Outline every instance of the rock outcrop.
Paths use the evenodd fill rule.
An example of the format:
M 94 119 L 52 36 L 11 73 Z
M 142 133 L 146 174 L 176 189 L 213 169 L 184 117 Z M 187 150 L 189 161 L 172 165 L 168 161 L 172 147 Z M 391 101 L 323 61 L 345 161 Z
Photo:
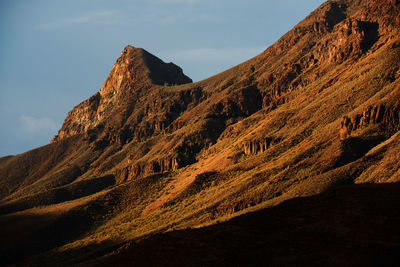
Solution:
M 338 25 L 336 30 L 337 32 L 335 40 L 325 44 L 323 47 L 328 51 L 328 56 L 327 60 L 336 63 L 340 63 L 349 58 L 359 57 L 364 53 L 377 41 L 378 37 L 378 24 L 372 22 L 362 21 L 355 19 L 348 18 L 342 23 Z
M 255 140 L 250 140 L 246 141 L 243 145 L 243 152 L 247 155 L 256 154 L 261 153 L 265 151 L 274 143 L 274 139 L 269 137 L 262 137 L 264 138 L 253 139 Z
M 160 173 L 168 172 L 176 170 L 181 167 L 179 158 L 175 156 L 168 156 L 168 157 L 160 159 L 153 160 L 149 162 L 140 161 L 142 162 L 131 163 L 128 159 L 128 166 L 117 170 L 115 174 L 116 178 L 118 182 L 122 182 L 134 179 L 138 177 L 144 177 Z
M 214 117 L 227 119 L 237 117 L 246 117 L 252 114 L 261 109 L 262 105 L 262 98 L 260 93 L 256 86 L 246 86 L 238 89 L 234 91 L 227 97 L 212 106 L 208 115 L 208 117 Z
M 141 94 L 153 86 L 160 85 L 178 85 L 192 82 L 191 79 L 184 75 L 181 68 L 172 63 L 165 63 L 158 58 L 152 55 L 143 49 L 127 46 L 123 51 L 112 68 L 108 77 L 99 92 L 70 111 L 63 125 L 58 134 L 53 138 L 53 142 L 61 140 L 70 136 L 85 132 L 96 127 L 101 124 L 111 124 L 104 120 L 111 118 L 114 114 L 113 125 L 117 128 L 123 126 L 125 120 L 130 114 L 138 101 Z
M 395 131 L 400 130 L 400 106 L 399 104 L 387 106 L 387 105 L 381 103 L 376 105 L 371 105 L 366 108 L 362 114 L 357 114 L 350 116 L 344 116 L 341 122 L 341 127 L 339 133 L 341 140 L 343 140 L 350 136 L 352 132 L 364 127 L 366 127 L 371 124 L 377 124 L 381 127 Z

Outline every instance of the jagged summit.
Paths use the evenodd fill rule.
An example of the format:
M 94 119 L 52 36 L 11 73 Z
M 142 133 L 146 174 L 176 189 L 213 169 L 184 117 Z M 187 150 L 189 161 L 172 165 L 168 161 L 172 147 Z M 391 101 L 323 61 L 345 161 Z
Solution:
M 142 48 L 138 48 L 128 45 L 124 49 L 112 68 L 108 78 L 107 78 L 100 91 L 101 95 L 106 95 L 110 93 L 114 94 L 119 92 L 121 85 L 125 90 L 128 88 L 130 89 L 151 84 L 162 85 L 166 83 L 171 84 L 181 84 L 190 83 L 193 81 L 183 73 L 181 68 L 172 63 L 165 63 L 160 59 L 151 54 Z
M 164 63 L 162 60 L 143 49 L 140 48 L 139 50 L 141 54 L 144 65 L 146 65 L 149 71 L 148 75 L 153 84 L 162 85 L 166 83 L 170 85 L 176 84 L 177 85 L 191 83 L 193 79 L 191 79 L 185 75 L 180 67 L 171 62 L 169 63 Z M 130 46 L 127 46 L 124 51 L 127 49 L 129 50 Z
M 131 110 L 141 95 L 146 94 L 147 90 L 153 86 L 164 85 L 176 85 L 192 83 L 192 80 L 184 74 L 181 68 L 172 63 L 165 63 L 160 59 L 141 48 L 138 48 L 128 45 L 124 49 L 111 70 L 100 91 L 87 100 L 84 101 L 69 112 L 59 133 L 54 137 L 52 142 L 58 141 L 70 136 L 86 132 L 102 123 L 105 118 L 116 117 Z M 116 127 L 121 127 L 124 121 L 118 121 Z

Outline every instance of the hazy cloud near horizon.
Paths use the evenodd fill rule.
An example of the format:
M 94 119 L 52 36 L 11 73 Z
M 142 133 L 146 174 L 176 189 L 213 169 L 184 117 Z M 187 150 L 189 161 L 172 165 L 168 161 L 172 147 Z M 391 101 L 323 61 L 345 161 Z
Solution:
M 59 130 L 60 126 L 50 118 L 37 118 L 29 116 L 23 115 L 20 118 L 22 129 L 26 134 L 31 135 L 37 134 L 43 132 L 48 132 L 55 133 Z
M 265 50 L 265 46 L 258 46 L 256 47 L 234 47 L 212 48 L 196 48 L 176 51 L 172 50 L 170 53 L 170 57 L 179 60 L 193 60 L 193 62 L 206 61 L 206 62 L 215 61 L 226 61 L 228 62 L 233 61 L 237 61 L 236 65 L 242 62 L 241 61 L 249 59 L 255 56 Z
M 261 53 L 265 50 L 265 46 L 256 46 L 252 47 L 241 47 L 203 48 L 184 49 L 180 50 L 174 49 L 160 52 L 159 57 L 166 62 L 173 62 L 180 66 L 186 66 L 192 64 L 196 64 L 197 69 L 195 71 L 197 74 L 207 78 L 217 73 L 212 70 L 207 70 L 206 66 L 212 65 L 219 68 L 223 71 L 229 68 L 239 64 Z M 187 74 L 187 69 L 182 70 Z M 194 72 L 194 70 L 189 70 L 190 72 Z
M 84 24 L 91 23 L 102 25 L 116 25 L 122 23 L 122 15 L 116 10 L 102 10 L 100 11 L 95 11 L 84 14 L 83 15 L 66 18 L 63 18 L 37 25 L 36 24 L 36 29 L 41 30 L 57 30 L 66 27 Z

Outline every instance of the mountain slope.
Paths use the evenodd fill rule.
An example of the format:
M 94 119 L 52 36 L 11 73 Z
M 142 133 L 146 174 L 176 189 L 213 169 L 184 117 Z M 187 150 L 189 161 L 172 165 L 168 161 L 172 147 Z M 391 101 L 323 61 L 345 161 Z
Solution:
M 400 49 L 400 3 L 395 0 L 327 1 L 261 54 L 233 68 L 195 84 L 173 63 L 166 64 L 142 49 L 126 46 L 99 92 L 73 109 L 68 115 L 58 134 L 49 145 L 19 155 L 0 158 L 0 225 L 9 229 L 4 240 L 11 240 L 14 232 L 18 237 L 0 250 L 8 254 L 8 262 L 14 262 L 19 258 L 42 257 L 68 259 L 72 254 L 77 262 L 101 255 L 150 234 L 213 223 L 252 211 L 270 207 L 292 198 L 317 194 L 337 185 L 357 183 L 383 183 L 399 181 Z M 47 241 L 36 241 L 46 230 L 53 229 Z M 24 221 L 37 221 L 33 227 Z
M 398 255 L 400 232 L 397 226 L 400 220 L 399 205 L 394 208 L 390 207 L 395 203 L 400 203 L 399 194 L 399 183 L 394 184 L 369 185 L 355 185 L 341 186 L 316 196 L 292 199 L 276 207 L 246 214 L 223 223 L 197 229 L 188 229 L 155 235 L 138 242 L 132 242 L 116 253 L 85 263 L 85 265 L 96 266 L 100 264 L 104 266 L 148 265 L 155 266 L 230 266 L 234 265 L 247 266 L 350 266 L 396 266 L 399 262 Z

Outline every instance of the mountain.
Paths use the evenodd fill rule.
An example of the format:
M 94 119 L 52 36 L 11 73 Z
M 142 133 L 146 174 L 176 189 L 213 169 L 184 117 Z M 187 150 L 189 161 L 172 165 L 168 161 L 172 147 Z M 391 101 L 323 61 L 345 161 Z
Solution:
M 0 251 L 2 264 L 65 265 L 76 263 L 83 265 L 145 264 L 168 265 L 264 264 L 285 265 L 387 265 L 397 263 L 396 249 L 400 247 L 398 183 L 400 179 L 400 37 L 400 0 L 337 0 L 324 3 L 263 53 L 237 66 L 195 84 L 173 63 L 166 63 L 142 49 L 126 46 L 99 92 L 70 111 L 61 128 L 50 144 L 18 155 L 0 158 Z

